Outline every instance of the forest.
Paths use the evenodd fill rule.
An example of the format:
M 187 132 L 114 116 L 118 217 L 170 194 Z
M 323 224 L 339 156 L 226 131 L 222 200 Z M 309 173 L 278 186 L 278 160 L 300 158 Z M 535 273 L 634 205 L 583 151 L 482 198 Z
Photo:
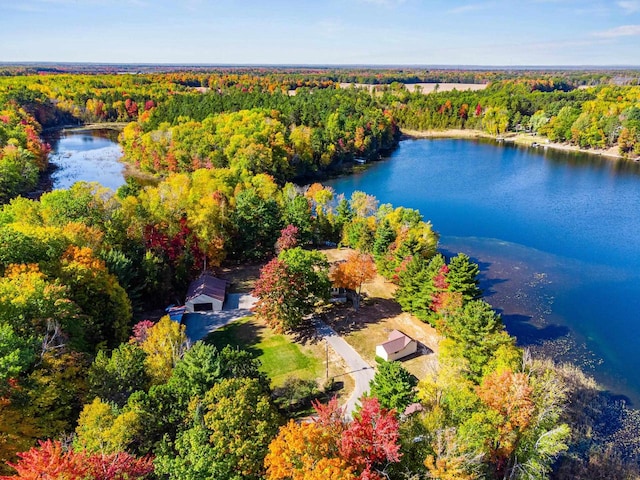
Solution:
M 480 92 L 440 92 L 430 95 L 410 94 L 406 92 L 395 93 L 397 104 L 393 104 L 393 95 L 387 98 L 400 126 L 420 130 L 460 128 L 481 130 L 493 135 L 499 135 L 508 132 L 530 132 L 554 142 L 567 143 L 585 148 L 602 149 L 617 146 L 620 154 L 637 156 L 640 152 L 640 88 L 636 86 L 625 87 L 606 85 L 585 89 L 573 89 L 566 91 L 551 81 L 541 81 L 525 79 L 494 84 Z
M 41 129 L 92 122 L 128 122 L 122 141 L 127 160 L 141 170 L 155 174 L 192 171 L 201 168 L 224 167 L 271 174 L 280 182 L 309 180 L 340 172 L 354 159 L 373 160 L 395 148 L 401 128 L 419 130 L 474 129 L 496 136 L 511 132 L 527 132 L 554 141 L 594 149 L 617 147 L 622 156 L 637 157 L 640 153 L 640 90 L 632 72 L 518 72 L 516 79 L 513 72 L 480 72 L 481 77 L 466 80 L 491 84 L 485 90 L 437 92 L 425 96 L 419 91 L 411 93 L 398 80 L 412 82 L 411 76 L 393 76 L 393 71 L 369 72 L 378 78 L 344 78 L 347 72 L 243 69 L 218 72 L 180 71 L 136 75 L 84 74 L 9 75 L 0 78 L 0 199 L 4 203 L 17 194 L 31 192 L 47 166 L 47 145 L 40 138 Z M 380 84 L 374 91 L 340 87 L 339 80 L 362 80 Z M 451 71 L 442 71 L 416 80 L 441 81 L 465 80 Z
M 637 478 L 633 454 L 619 450 L 602 418 L 609 407 L 599 387 L 575 368 L 532 357 L 518 347 L 478 287 L 479 268 L 463 253 L 448 259 L 438 253 L 438 234 L 417 210 L 384 204 L 362 191 L 345 198 L 315 180 L 360 158 L 372 160 L 394 148 L 401 128 L 481 128 L 495 134 L 522 124 L 549 136 L 570 133 L 565 141 L 619 141 L 626 130 L 633 151 L 640 131 L 640 87 L 605 84 L 585 90 L 539 78 L 498 81 L 480 92 L 410 93 L 395 83 L 378 92 L 339 87 L 320 74 L 272 72 L 180 73 L 133 75 L 71 75 L 6 76 L 0 79 L 0 470 L 4 478 L 127 479 L 141 478 L 314 479 Z M 312 421 L 298 422 L 298 413 L 275 402 L 273 387 L 251 352 L 188 340 L 184 326 L 165 317 L 151 322 L 144 313 L 178 302 L 206 263 L 209 269 L 257 262 L 262 268 L 253 293 L 259 298 L 254 314 L 281 332 L 308 330 L 311 314 L 326 303 L 331 283 L 357 291 L 368 276 L 378 274 L 397 286 L 395 301 L 406 311 L 434 327 L 441 337 L 437 372 L 416 380 L 397 362 L 379 362 L 370 392 L 353 418 L 345 419 L 336 401 L 315 402 Z M 158 184 L 143 186 L 131 179 L 116 192 L 84 182 L 28 200 L 18 194 L 30 192 L 47 166 L 48 147 L 41 137 L 43 129 L 62 125 L 115 121 L 125 123 L 120 139 L 127 162 L 158 177 Z M 321 248 L 328 243 L 345 246 L 355 252 L 343 266 L 331 272 Z

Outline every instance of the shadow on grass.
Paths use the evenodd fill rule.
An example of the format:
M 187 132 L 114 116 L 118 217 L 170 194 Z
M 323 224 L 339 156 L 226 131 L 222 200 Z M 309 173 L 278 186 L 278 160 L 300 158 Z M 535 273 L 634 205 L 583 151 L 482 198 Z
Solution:
M 273 390 L 272 397 L 275 403 L 278 407 L 283 415 L 288 418 L 299 419 L 305 418 L 317 414 L 312 404 L 316 401 L 325 404 L 338 394 L 340 390 L 344 389 L 344 381 L 336 381 L 334 377 L 323 386 L 319 388 L 316 382 L 312 381 L 303 381 L 294 377 L 290 377 L 284 385 Z
M 293 331 L 288 332 L 293 338 L 294 342 L 303 345 L 313 345 L 317 343 L 320 339 L 314 326 L 308 322 L 304 322 L 302 326 Z M 321 319 L 323 317 L 320 315 Z
M 400 359 L 401 363 L 402 362 L 408 361 L 419 357 L 429 355 L 435 352 L 430 348 L 424 344 L 418 341 L 417 344 L 417 348 L 416 352 Z
M 239 348 L 248 352 L 255 358 L 259 357 L 264 352 L 257 346 L 263 339 L 265 334 L 266 326 L 259 325 L 249 319 L 246 319 L 229 324 L 207 335 L 203 341 L 208 344 L 213 345 L 217 348 L 221 349 L 228 345 Z

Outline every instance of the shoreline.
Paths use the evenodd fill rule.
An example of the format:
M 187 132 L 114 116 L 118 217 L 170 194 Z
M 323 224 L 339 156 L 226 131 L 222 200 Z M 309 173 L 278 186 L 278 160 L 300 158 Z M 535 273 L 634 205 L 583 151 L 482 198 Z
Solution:
M 91 132 L 108 131 L 104 134 L 118 146 L 120 145 L 116 138 L 112 137 L 117 132 L 121 132 L 128 122 L 106 122 L 104 123 L 93 123 L 77 125 L 65 125 L 47 128 L 42 130 L 42 138 L 49 141 L 56 138 L 56 140 L 66 132 L 73 134 L 80 134 L 87 131 L 91 136 L 96 134 Z M 35 188 L 28 192 L 21 194 L 29 199 L 39 200 L 42 195 L 50 192 L 59 188 L 54 188 L 52 175 L 60 168 L 59 165 L 51 161 L 51 153 L 48 157 L 48 165 L 45 171 L 40 172 L 38 182 Z M 132 164 L 123 160 L 124 154 L 117 160 L 122 166 L 122 174 L 126 182 L 130 178 L 132 178 L 143 186 L 152 185 L 156 185 L 161 179 L 142 171 Z
M 582 153 L 618 160 L 626 160 L 634 162 L 640 161 L 640 157 L 635 158 L 622 156 L 617 150 L 617 146 L 606 149 L 582 148 L 574 145 L 563 143 L 551 142 L 546 138 L 528 134 L 516 133 L 510 132 L 498 137 L 479 130 L 456 129 L 434 130 L 416 130 L 401 128 L 400 131 L 403 137 L 416 139 L 425 138 L 479 139 L 486 139 L 500 142 L 511 143 L 532 148 L 551 149 L 560 151 Z
M 44 128 L 43 127 L 42 134 L 43 134 L 61 131 L 81 131 L 85 130 L 89 131 L 96 130 L 114 130 L 121 131 L 130 122 L 105 122 L 103 123 L 72 124 L 62 125 Z

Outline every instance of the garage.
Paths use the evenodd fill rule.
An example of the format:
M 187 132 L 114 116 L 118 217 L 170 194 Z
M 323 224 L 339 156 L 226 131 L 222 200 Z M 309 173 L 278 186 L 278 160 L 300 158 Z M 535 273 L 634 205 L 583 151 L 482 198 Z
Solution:
M 226 281 L 215 277 L 207 273 L 204 273 L 190 284 L 185 301 L 185 305 L 187 312 L 199 312 L 222 311 L 226 295 L 227 283 Z
M 208 311 L 212 311 L 214 310 L 213 305 L 213 303 L 194 303 L 193 307 L 193 311 L 196 312 Z

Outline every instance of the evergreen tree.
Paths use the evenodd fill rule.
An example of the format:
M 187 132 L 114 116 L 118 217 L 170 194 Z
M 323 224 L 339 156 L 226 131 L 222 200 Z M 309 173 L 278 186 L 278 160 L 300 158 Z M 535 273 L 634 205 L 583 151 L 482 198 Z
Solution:
M 89 370 L 88 377 L 90 388 L 90 394 L 115 404 L 119 407 L 123 406 L 133 392 L 146 389 L 149 385 L 150 379 L 146 371 L 145 364 L 146 354 L 138 345 L 130 343 L 123 343 L 113 351 L 110 357 L 103 351 L 98 352 L 97 356 Z
M 449 292 L 460 293 L 465 303 L 469 301 L 474 300 L 480 297 L 482 293 L 479 287 L 479 283 L 478 279 L 479 269 L 478 265 L 470 261 L 469 257 L 460 252 L 457 256 L 452 258 L 448 265 L 449 271 L 447 275 L 447 281 L 449 284 Z
M 402 414 L 407 406 L 416 401 L 415 387 L 417 386 L 417 379 L 406 370 L 400 362 L 394 361 L 390 362 L 377 358 L 378 365 L 377 371 L 370 385 L 369 395 L 378 399 L 382 408 L 393 409 Z
M 447 267 L 443 256 L 438 254 L 431 259 L 428 264 L 420 257 L 414 256 L 400 276 L 400 287 L 396 293 L 396 299 L 403 309 L 415 315 L 422 320 L 434 324 L 434 301 L 439 293 L 446 291 L 446 284 L 439 283 L 443 276 L 443 272 Z
M 478 380 L 483 372 L 483 368 L 490 360 L 501 345 L 508 345 L 513 343 L 513 339 L 506 334 L 501 318 L 488 303 L 480 300 L 474 300 L 469 302 L 462 308 L 447 315 L 444 327 L 444 332 L 447 337 L 455 342 L 461 356 L 468 360 L 471 379 Z
M 273 252 L 275 243 L 282 228 L 279 208 L 274 199 L 265 200 L 259 196 L 255 189 L 251 188 L 239 193 L 236 198 L 236 209 L 233 216 L 233 222 L 237 232 L 233 239 L 233 255 L 238 258 L 257 259 L 265 256 Z
M 381 222 L 376 231 L 373 248 L 373 254 L 377 262 L 381 260 L 387 252 L 388 248 L 395 239 L 396 235 L 391 226 L 389 221 L 385 219 Z

